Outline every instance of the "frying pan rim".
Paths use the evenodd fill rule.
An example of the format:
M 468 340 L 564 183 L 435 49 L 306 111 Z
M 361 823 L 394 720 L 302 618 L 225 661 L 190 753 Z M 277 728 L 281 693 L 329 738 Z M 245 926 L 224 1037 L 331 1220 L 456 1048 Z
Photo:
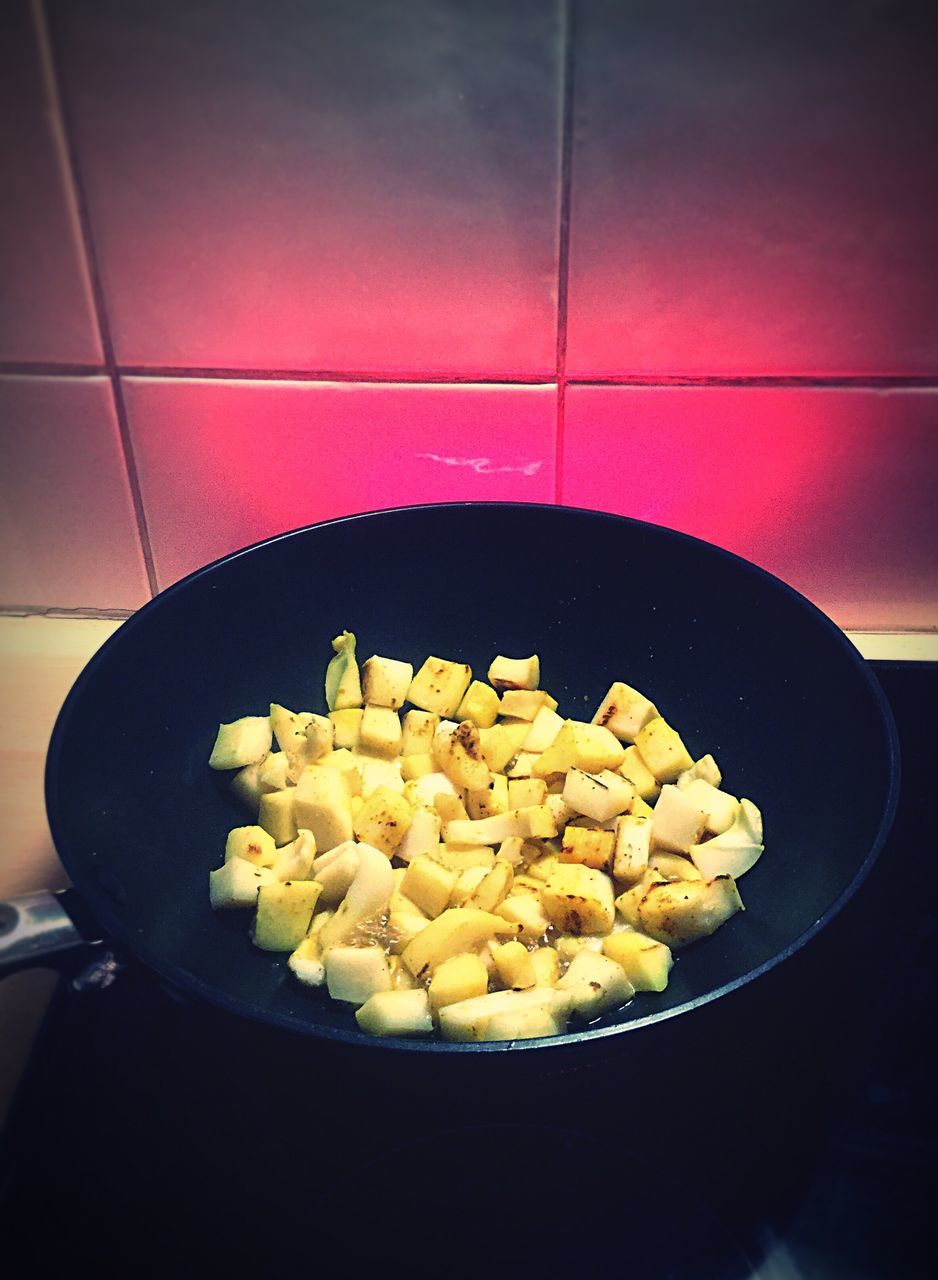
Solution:
M 584 507 L 531 502 L 463 501 L 382 508 L 318 521 L 267 537 L 210 561 L 165 588 L 124 621 L 89 660 L 72 685 L 55 720 L 47 754 L 44 781 L 46 810 L 53 843 L 74 886 L 108 936 L 121 944 L 141 963 L 175 987 L 227 1012 L 314 1039 L 322 1039 L 386 1052 L 453 1054 L 559 1049 L 586 1042 L 592 1043 L 676 1018 L 728 995 L 768 973 L 805 946 L 846 906 L 865 880 L 880 853 L 894 820 L 900 792 L 901 770 L 898 736 L 892 709 L 869 664 L 831 618 L 788 583 L 752 561 L 698 537 L 653 522 Z M 137 944 L 119 913 L 112 910 L 107 896 L 84 871 L 82 856 L 69 849 L 56 790 L 57 774 L 70 719 L 89 682 L 114 650 L 165 601 L 219 568 L 259 549 L 322 528 L 385 516 L 402 515 L 415 512 L 493 508 L 504 510 L 531 508 L 648 528 L 670 540 L 692 543 L 735 564 L 741 571 L 770 581 L 826 630 L 867 685 L 885 733 L 889 776 L 886 798 L 877 831 L 864 858 L 851 879 L 827 910 L 794 940 L 757 967 L 716 988 L 672 1008 L 609 1026 L 588 1026 L 559 1036 L 492 1042 L 452 1043 L 433 1038 L 428 1040 L 369 1036 L 359 1030 L 327 1027 L 286 1013 L 274 1013 L 222 990 L 152 953 L 148 945 Z

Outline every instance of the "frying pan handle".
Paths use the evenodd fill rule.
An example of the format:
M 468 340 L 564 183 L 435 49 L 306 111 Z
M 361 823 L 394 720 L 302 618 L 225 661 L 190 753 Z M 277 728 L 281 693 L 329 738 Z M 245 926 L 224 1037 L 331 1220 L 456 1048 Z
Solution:
M 31 967 L 52 963 L 56 968 L 61 957 L 80 948 L 84 949 L 90 944 L 66 909 L 69 893 L 67 889 L 61 894 L 42 891 L 0 901 L 0 975 Z

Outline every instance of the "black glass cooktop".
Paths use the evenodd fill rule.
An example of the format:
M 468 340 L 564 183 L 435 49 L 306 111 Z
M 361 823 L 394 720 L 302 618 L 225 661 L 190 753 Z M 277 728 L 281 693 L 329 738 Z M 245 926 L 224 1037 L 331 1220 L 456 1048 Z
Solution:
M 933 1054 L 938 997 L 938 840 L 933 800 L 938 726 L 938 669 L 917 664 L 874 664 L 897 718 L 903 755 L 903 795 L 891 839 L 867 881 L 837 919 L 799 955 L 749 987 L 687 1017 L 600 1046 L 599 1057 L 542 1061 L 535 1053 L 465 1063 L 317 1045 L 184 1003 L 129 963 L 106 988 L 62 980 L 14 1110 L 2 1153 L 3 1254 L 29 1276 L 86 1267 L 96 1275 L 359 1275 L 594 1276 L 681 1280 L 897 1280 L 932 1273 L 936 1246 L 934 1188 L 938 1151 Z

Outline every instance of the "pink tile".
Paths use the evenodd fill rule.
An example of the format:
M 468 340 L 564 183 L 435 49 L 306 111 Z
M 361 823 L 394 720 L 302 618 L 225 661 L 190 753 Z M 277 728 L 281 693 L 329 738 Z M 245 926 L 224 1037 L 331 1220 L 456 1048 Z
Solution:
M 77 136 L 118 357 L 131 366 L 493 377 L 554 376 L 561 35 L 560 0 L 485 0 L 467 7 L 420 0 L 405 5 L 280 3 L 266 6 L 218 0 L 167 0 L 159 5 L 70 0 L 52 3 L 53 24 Z
M 715 0 L 701 5 L 669 0 L 585 0 L 578 5 L 567 373 L 580 378 L 614 374 L 934 374 L 938 368 L 938 192 L 938 84 L 934 55 L 934 4 L 857 4 L 852 0 Z
M 4 607 L 134 609 L 150 598 L 109 382 L 106 378 L 35 378 L 0 376 L 0 472 L 3 476 L 3 500 L 0 504 L 0 604 Z
M 44 82 L 34 24 L 28 0 L 8 0 L 0 6 L 0 171 L 3 195 L 0 204 L 0 360 L 23 362 L 101 363 L 101 353 L 81 244 L 62 161 L 52 136 L 54 116 Z
M 483 500 L 552 501 L 554 497 L 556 387 L 455 386 L 184 380 L 134 378 L 125 380 L 125 395 L 158 578 L 162 587 L 220 555 L 273 534 L 327 518 L 374 509 L 438 501 Z
M 800 590 L 847 629 L 938 628 L 938 392 L 746 388 L 571 387 L 567 390 L 562 491 L 564 503 L 607 510 L 679 529 L 727 548 L 767 568 Z

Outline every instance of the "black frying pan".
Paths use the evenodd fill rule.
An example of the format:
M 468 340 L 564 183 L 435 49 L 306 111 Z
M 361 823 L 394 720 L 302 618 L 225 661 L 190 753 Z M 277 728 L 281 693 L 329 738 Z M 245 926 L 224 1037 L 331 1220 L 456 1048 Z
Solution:
M 179 989 L 232 1011 L 316 1037 L 369 1044 L 348 1009 L 294 980 L 283 957 L 260 952 L 248 941 L 246 915 L 210 911 L 207 873 L 222 861 L 226 830 L 248 820 L 206 763 L 219 722 L 265 712 L 272 699 L 297 709 L 324 711 L 323 675 L 332 637 L 345 628 L 357 632 L 362 659 L 374 652 L 419 663 L 430 653 L 467 661 L 482 675 L 494 654 L 541 654 L 542 681 L 567 715 L 588 719 L 612 679 L 623 679 L 650 695 L 696 756 L 710 750 L 723 768 L 726 789 L 754 799 L 765 815 L 766 853 L 739 885 L 748 911 L 679 956 L 666 992 L 636 998 L 631 1005 L 563 1038 L 510 1043 L 453 1045 L 436 1040 L 383 1042 L 424 1054 L 502 1053 L 629 1032 L 713 1000 L 776 966 L 818 932 L 860 884 L 889 831 L 898 793 L 898 748 L 890 709 L 864 661 L 833 623 L 792 589 L 747 562 L 695 539 L 652 525 L 583 510 L 528 505 L 462 504 L 396 510 L 333 521 L 275 538 L 219 561 L 165 591 L 120 628 L 83 671 L 62 709 L 50 745 L 46 783 L 48 813 L 56 846 L 74 885 L 106 934 Z

